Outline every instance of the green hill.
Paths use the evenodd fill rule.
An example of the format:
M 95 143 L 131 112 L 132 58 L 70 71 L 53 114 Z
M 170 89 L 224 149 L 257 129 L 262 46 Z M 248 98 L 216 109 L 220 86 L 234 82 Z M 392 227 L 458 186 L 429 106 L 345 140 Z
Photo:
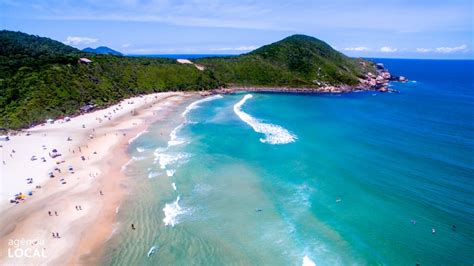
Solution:
M 375 73 L 373 64 L 366 61 L 365 68 L 360 62 L 364 60 L 350 58 L 335 50 L 324 42 L 313 37 L 302 35 L 293 35 L 282 40 L 262 47 L 249 53 L 235 57 L 206 58 L 196 60 L 197 63 L 204 65 L 213 70 L 218 79 L 229 84 L 253 86 L 274 86 L 319 87 L 326 85 L 356 85 L 360 82 L 358 78 L 363 78 L 367 72 L 371 71 Z
M 117 51 L 105 46 L 101 46 L 94 49 L 95 48 L 88 47 L 84 49 L 81 50 L 84 52 L 100 54 L 108 54 L 113 55 L 122 56 L 123 54 Z
M 77 49 L 66 45 L 62 43 L 48 38 L 25 34 L 20 32 L 16 32 L 3 30 L 4 31 L 0 31 L 0 77 L 13 74 L 18 68 L 25 66 L 30 66 L 35 67 L 50 63 L 70 63 L 77 60 L 77 55 L 81 52 Z
M 49 117 L 53 118 L 62 115 L 75 113 L 83 106 L 88 103 L 93 103 L 100 107 L 107 106 L 127 97 L 135 95 L 161 91 L 180 90 L 202 90 L 216 88 L 222 86 L 209 71 L 199 71 L 194 66 L 180 64 L 171 59 L 123 57 L 108 55 L 88 54 L 66 45 L 49 39 L 17 32 L 1 31 L 0 36 L 1 49 L 0 54 L 1 61 L 0 84 L 0 128 L 18 129 L 38 123 Z M 89 64 L 78 63 L 79 57 L 86 57 L 93 62 Z
M 201 71 L 191 64 L 180 64 L 171 59 L 136 57 L 127 57 L 87 53 L 48 38 L 4 30 L 0 32 L 0 128 L 16 129 L 32 125 L 42 121 L 46 118 L 74 114 L 85 104 L 93 103 L 99 106 L 105 106 L 115 103 L 124 98 L 140 94 L 162 91 L 179 90 L 207 90 L 235 85 L 260 86 L 317 87 L 328 85 L 358 85 L 358 77 L 363 77 L 366 72 L 373 69 L 373 63 L 366 62 L 367 69 L 363 68 L 358 60 L 346 57 L 318 39 L 302 35 L 295 35 L 240 56 L 197 59 L 196 63 L 206 66 L 205 70 Z M 80 57 L 91 59 L 92 63 L 78 63 Z

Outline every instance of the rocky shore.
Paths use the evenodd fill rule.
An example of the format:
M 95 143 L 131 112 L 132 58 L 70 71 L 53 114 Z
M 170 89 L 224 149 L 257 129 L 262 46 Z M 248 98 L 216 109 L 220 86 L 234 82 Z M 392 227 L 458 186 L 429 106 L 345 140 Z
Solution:
M 387 92 L 391 90 L 388 87 L 388 83 L 391 81 L 405 82 L 409 81 L 403 76 L 397 76 L 391 75 L 391 73 L 385 68 L 383 64 L 377 62 L 376 67 L 376 75 L 370 72 L 366 75 L 365 79 L 360 79 L 361 84 L 364 89 L 369 90 L 375 90 L 383 92 Z
M 323 84 L 319 87 L 279 87 L 241 86 L 231 86 L 227 88 L 221 88 L 200 93 L 202 96 L 206 96 L 214 94 L 228 94 L 242 91 L 253 92 L 291 93 L 345 93 L 361 91 L 397 92 L 395 90 L 388 88 L 389 81 L 406 82 L 409 80 L 403 76 L 394 76 L 385 68 L 383 64 L 379 63 L 376 66 L 376 73 L 367 73 L 365 77 L 360 79 L 360 83 L 354 86 L 344 85 L 339 86 L 335 85 L 325 85 Z

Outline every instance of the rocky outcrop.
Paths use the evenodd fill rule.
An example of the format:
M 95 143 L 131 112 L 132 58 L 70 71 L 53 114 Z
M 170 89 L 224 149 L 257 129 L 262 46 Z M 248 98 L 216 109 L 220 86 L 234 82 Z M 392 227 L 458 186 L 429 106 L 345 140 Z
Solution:
M 409 80 L 403 76 L 394 76 L 387 70 L 383 64 L 377 62 L 376 67 L 376 74 L 369 72 L 365 78 L 360 80 L 361 86 L 369 90 L 376 90 L 382 92 L 388 92 L 393 91 L 387 87 L 390 81 L 406 82 Z

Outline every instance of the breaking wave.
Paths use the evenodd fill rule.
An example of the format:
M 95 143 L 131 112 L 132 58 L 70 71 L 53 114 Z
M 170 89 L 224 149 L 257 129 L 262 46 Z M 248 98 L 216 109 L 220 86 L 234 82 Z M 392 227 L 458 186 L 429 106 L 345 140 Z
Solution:
M 190 158 L 190 154 L 186 153 L 165 153 L 155 152 L 155 158 L 154 163 L 158 162 L 160 166 L 161 169 L 165 169 L 168 165 L 181 163 L 184 159 Z
M 316 266 L 316 263 L 309 258 L 308 256 L 304 256 L 302 264 L 302 266 Z
M 163 209 L 165 216 L 163 220 L 165 226 L 169 226 L 173 227 L 177 224 L 179 223 L 178 215 L 179 216 L 187 212 L 179 205 L 180 197 L 178 196 L 176 200 L 174 202 L 165 204 L 165 206 Z
M 234 111 L 240 119 L 252 127 L 255 132 L 264 134 L 266 138 L 260 138 L 261 143 L 276 144 L 285 144 L 293 142 L 297 139 L 297 136 L 291 133 L 283 127 L 276 125 L 262 122 L 241 110 L 242 105 L 248 100 L 254 97 L 250 94 L 247 94 L 237 103 L 233 106 Z
M 150 171 L 148 175 L 148 178 L 151 178 L 149 179 L 159 176 L 159 173 L 158 172 Z
M 182 139 L 178 138 L 177 134 L 180 129 L 186 124 L 182 123 L 172 130 L 170 134 L 170 139 L 168 142 L 168 147 L 173 146 L 179 145 L 184 143 L 186 142 Z
M 129 139 L 128 143 L 130 144 L 137 139 L 143 134 L 149 132 L 146 130 L 142 130 L 144 131 L 139 132 L 137 135 L 130 139 Z
M 207 102 L 223 98 L 223 96 L 218 94 L 219 95 L 215 95 L 198 100 L 194 102 L 187 106 L 185 110 L 182 114 L 183 117 L 187 117 L 186 116 L 191 110 L 199 108 L 199 104 L 206 102 Z

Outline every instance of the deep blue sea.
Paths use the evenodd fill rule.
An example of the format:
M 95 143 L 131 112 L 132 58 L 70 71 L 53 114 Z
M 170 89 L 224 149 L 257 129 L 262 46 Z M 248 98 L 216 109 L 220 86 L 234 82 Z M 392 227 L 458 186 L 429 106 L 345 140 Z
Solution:
M 408 83 L 393 82 L 389 85 L 400 93 L 365 92 L 331 95 L 245 93 L 217 96 L 186 104 L 186 112 L 178 108 L 169 120 L 153 125 L 130 146 L 130 153 L 135 159 L 125 170 L 134 185 L 133 192 L 119 209 L 120 229 L 109 242 L 104 262 L 116 265 L 312 265 L 451 265 L 474 265 L 474 61 L 398 60 L 378 59 L 394 74 L 409 77 Z M 129 230 L 130 222 L 138 226 L 136 231 Z

